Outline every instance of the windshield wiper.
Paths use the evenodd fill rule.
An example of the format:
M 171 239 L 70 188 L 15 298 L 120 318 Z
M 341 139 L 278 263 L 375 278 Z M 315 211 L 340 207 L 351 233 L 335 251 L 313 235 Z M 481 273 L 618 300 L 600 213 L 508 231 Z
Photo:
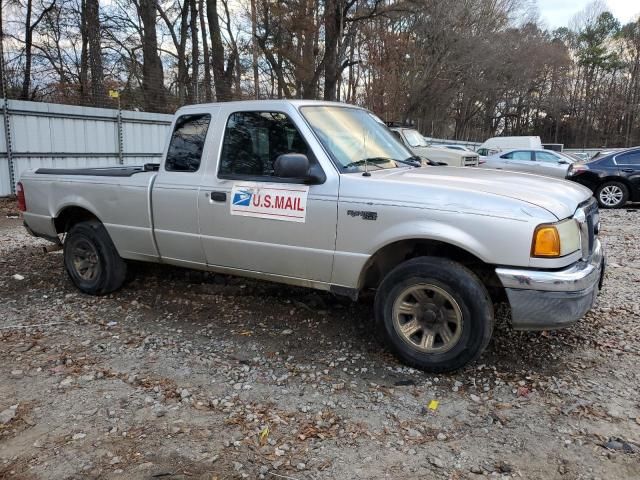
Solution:
M 383 157 L 372 157 L 352 162 L 342 166 L 343 168 L 347 168 L 365 165 L 369 164 L 369 163 L 381 169 L 385 167 L 382 167 L 376 163 L 384 163 L 392 161 L 397 161 L 391 158 Z
M 412 166 L 418 168 L 422 167 L 422 162 L 421 157 L 415 155 L 413 156 L 406 158 L 408 159 L 401 160 L 395 159 L 394 161 Z

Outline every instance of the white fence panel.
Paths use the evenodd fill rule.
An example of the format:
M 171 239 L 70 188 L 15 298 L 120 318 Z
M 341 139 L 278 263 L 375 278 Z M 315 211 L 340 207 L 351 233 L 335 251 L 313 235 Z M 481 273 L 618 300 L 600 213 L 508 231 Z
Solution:
M 94 167 L 115 165 L 119 164 L 118 110 L 12 100 L 8 100 L 13 165 L 16 182 L 25 170 L 42 167 L 59 168 Z M 129 111 L 122 111 L 121 116 L 123 164 L 132 165 L 159 161 L 165 147 L 172 118 L 171 115 Z M 0 196 L 12 194 L 3 120 L 0 124 Z

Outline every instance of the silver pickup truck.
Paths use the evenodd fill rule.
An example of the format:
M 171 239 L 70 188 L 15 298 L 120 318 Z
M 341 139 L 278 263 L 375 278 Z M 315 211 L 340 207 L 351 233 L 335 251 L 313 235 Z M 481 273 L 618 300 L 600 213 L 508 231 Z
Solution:
M 40 169 L 23 173 L 18 189 L 26 227 L 33 234 L 64 244 L 64 265 L 72 281 L 84 293 L 100 295 L 115 291 L 124 283 L 128 260 L 154 262 L 251 277 L 325 290 L 355 298 L 363 291 L 375 291 L 375 327 L 390 349 L 407 364 L 430 371 L 446 371 L 460 368 L 480 355 L 492 336 L 495 302 L 509 303 L 513 328 L 526 330 L 564 327 L 580 319 L 593 305 L 603 278 L 604 254 L 598 237 L 599 213 L 590 191 L 578 184 L 531 175 L 467 168 L 423 166 L 372 113 L 346 104 L 310 101 L 251 101 L 190 106 L 177 111 L 162 163 L 142 166 L 86 169 Z

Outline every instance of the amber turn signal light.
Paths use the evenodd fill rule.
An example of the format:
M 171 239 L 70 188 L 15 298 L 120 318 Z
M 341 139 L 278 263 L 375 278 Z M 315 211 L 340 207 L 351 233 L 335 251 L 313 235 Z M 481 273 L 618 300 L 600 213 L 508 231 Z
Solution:
M 535 230 L 533 241 L 531 255 L 534 257 L 559 257 L 561 252 L 560 241 L 560 237 L 557 228 L 554 226 L 540 226 Z

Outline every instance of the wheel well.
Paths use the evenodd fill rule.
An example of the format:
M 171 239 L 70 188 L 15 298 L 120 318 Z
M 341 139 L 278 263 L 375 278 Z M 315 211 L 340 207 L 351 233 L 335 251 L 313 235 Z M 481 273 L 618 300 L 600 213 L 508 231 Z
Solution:
M 613 182 L 621 183 L 625 185 L 626 186 L 628 190 L 630 195 L 633 195 L 633 189 L 631 184 L 626 178 L 619 176 L 611 176 L 603 178 L 597 186 L 595 190 L 596 191 L 603 185 L 606 183 Z
M 478 276 L 488 290 L 492 299 L 496 303 L 506 299 L 504 289 L 495 272 L 495 267 L 486 263 L 471 253 L 457 246 L 440 241 L 421 239 L 413 239 L 395 242 L 382 248 L 373 255 L 367 262 L 360 277 L 359 290 L 376 289 L 382 280 L 391 270 L 404 261 L 421 256 L 432 256 L 450 259 L 465 266 Z
M 97 220 L 97 217 L 89 211 L 81 207 L 73 206 L 64 208 L 54 220 L 55 229 L 58 234 L 68 232 L 74 224 L 81 222 L 94 219 Z

